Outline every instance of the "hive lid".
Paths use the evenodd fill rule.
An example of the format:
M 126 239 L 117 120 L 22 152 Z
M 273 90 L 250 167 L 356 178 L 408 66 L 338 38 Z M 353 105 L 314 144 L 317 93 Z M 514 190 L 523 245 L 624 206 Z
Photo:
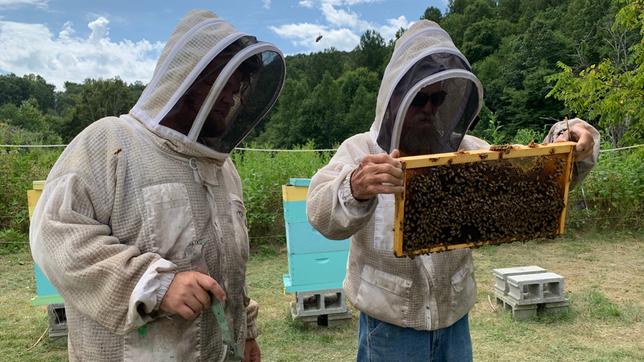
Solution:
M 308 187 L 310 183 L 310 179 L 308 178 L 289 178 L 289 180 L 288 184 L 292 186 L 303 187 Z
M 35 190 L 43 190 L 45 185 L 45 181 L 44 180 L 40 180 L 38 181 L 33 181 L 32 184 L 32 188 Z

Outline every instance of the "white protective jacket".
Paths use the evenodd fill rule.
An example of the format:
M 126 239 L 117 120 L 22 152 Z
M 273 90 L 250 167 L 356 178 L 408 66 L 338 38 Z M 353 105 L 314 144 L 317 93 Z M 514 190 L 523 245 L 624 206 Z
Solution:
M 317 172 L 312 179 L 307 196 L 307 212 L 310 223 L 325 236 L 331 239 L 351 238 L 346 277 L 344 281 L 344 289 L 350 302 L 359 310 L 380 320 L 402 327 L 409 327 L 421 330 L 434 330 L 450 326 L 469 312 L 476 300 L 476 288 L 471 250 L 457 250 L 411 258 L 395 258 L 393 250 L 394 195 L 382 194 L 370 201 L 360 202 L 352 197 L 349 182 L 351 174 L 366 155 L 385 152 L 377 142 L 385 109 L 399 72 L 418 57 L 418 53 L 426 51 L 427 47 L 423 42 L 432 42 L 431 38 L 445 34 L 427 22 L 421 22 L 409 29 L 398 41 L 392 58 L 383 78 L 379 94 L 375 120 L 369 132 L 356 135 L 344 141 L 328 164 Z M 595 146 L 593 159 L 579 163 L 577 179 L 585 174 L 596 163 L 599 150 L 599 133 L 593 128 Z M 488 148 L 488 143 L 475 137 L 465 136 L 460 144 L 461 151 Z M 551 130 L 545 141 L 551 143 L 566 124 L 560 121 Z M 458 52 L 447 37 L 433 43 L 452 52 Z M 419 44 L 411 40 L 420 33 Z M 569 122 L 570 126 L 578 122 L 586 122 L 576 119 Z
M 178 316 L 165 316 L 158 308 L 176 272 L 196 270 L 186 250 L 189 243 L 206 240 L 203 252 L 209 273 L 226 292 L 225 313 L 239 347 L 243 349 L 245 340 L 256 336 L 257 304 L 248 298 L 245 285 L 245 271 L 248 254 L 248 236 L 240 179 L 230 159 L 202 145 L 179 138 L 157 126 L 162 110 L 170 108 L 180 83 L 196 76 L 195 67 L 223 39 L 229 42 L 241 35 L 227 23 L 218 21 L 212 12 L 194 11 L 183 19 L 166 45 L 151 83 L 129 115 L 101 119 L 84 130 L 70 143 L 51 170 L 31 223 L 30 238 L 33 258 L 64 298 L 69 332 L 68 344 L 70 359 L 76 361 L 107 361 L 222 360 L 225 356 L 221 334 L 211 310 L 206 310 L 193 321 L 187 321 Z M 198 31 L 203 32 L 199 42 L 189 40 Z

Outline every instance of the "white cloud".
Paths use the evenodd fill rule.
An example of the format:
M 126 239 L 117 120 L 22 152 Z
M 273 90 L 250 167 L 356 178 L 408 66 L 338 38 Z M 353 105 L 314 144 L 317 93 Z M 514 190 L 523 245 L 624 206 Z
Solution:
M 401 17 L 386 20 L 387 24 L 379 26 L 376 30 L 382 35 L 385 40 L 389 40 L 394 38 L 397 31 L 401 28 L 408 29 L 413 22 L 408 21 L 405 16 L 399 16 Z
M 359 36 L 349 29 L 344 28 L 336 29 L 331 29 L 325 26 L 307 23 L 301 23 L 297 24 L 288 24 L 276 27 L 270 27 L 276 34 L 285 39 L 290 39 L 294 46 L 302 47 L 311 51 L 319 51 L 333 47 L 339 50 L 352 50 L 359 42 Z M 320 35 L 323 37 L 317 42 L 314 40 Z
M 394 38 L 396 33 L 401 27 L 407 28 L 412 24 L 403 16 L 385 20 L 385 25 L 375 24 L 360 18 L 359 14 L 343 7 L 352 5 L 377 2 L 382 0 L 319 0 L 319 8 L 327 24 L 295 23 L 269 27 L 280 37 L 291 40 L 292 44 L 310 51 L 317 51 L 332 47 L 341 50 L 353 50 L 359 43 L 361 34 L 370 29 L 374 30 L 381 34 L 386 41 Z M 299 2 L 300 6 L 311 8 L 315 5 L 315 0 L 304 0 Z M 318 42 L 314 41 L 318 35 L 322 35 L 322 39 Z
M 262 4 L 265 9 L 270 9 L 271 5 L 271 0 L 262 0 Z
M 328 3 L 324 3 L 321 7 L 322 12 L 326 20 L 332 25 L 339 26 L 339 27 L 346 26 L 355 29 L 363 31 L 372 28 L 371 24 L 365 21 L 359 19 L 358 14 L 348 11 L 341 9 L 337 9 L 332 5 Z
M 0 8 L 17 8 L 23 6 L 31 6 L 43 9 L 47 7 L 49 0 L 0 0 Z
M 46 25 L 0 21 L 0 71 L 21 75 L 31 73 L 39 74 L 50 83 L 55 84 L 58 90 L 62 90 L 65 81 L 81 82 L 87 78 L 112 78 L 116 76 L 128 82 L 140 81 L 147 83 L 151 78 L 157 59 L 164 44 L 160 42 L 152 43 L 146 40 L 135 41 L 127 40 L 115 42 L 109 38 L 109 21 L 102 16 L 87 24 L 92 33 L 86 38 L 77 36 L 70 22 L 65 23 L 56 37 Z

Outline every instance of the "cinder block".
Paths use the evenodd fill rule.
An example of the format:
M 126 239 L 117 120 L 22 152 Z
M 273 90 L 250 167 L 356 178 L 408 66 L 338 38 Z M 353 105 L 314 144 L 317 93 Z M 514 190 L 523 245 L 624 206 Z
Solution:
M 536 316 L 537 314 L 537 307 L 535 304 L 533 308 L 516 308 L 512 310 L 512 317 L 516 320 L 523 320 L 530 319 Z
M 327 315 L 340 313 L 344 313 L 348 311 L 345 301 L 344 293 L 342 289 L 330 289 L 332 290 L 327 290 L 308 292 L 296 292 L 296 300 L 293 311 L 293 318 L 310 316 Z
M 566 313 L 569 309 L 569 300 L 565 300 L 560 302 L 546 303 L 539 305 L 540 306 L 540 310 L 538 311 L 548 314 L 555 314 Z
M 47 307 L 48 312 L 49 330 L 49 338 L 53 338 L 67 336 L 67 323 L 65 309 L 64 304 L 49 304 Z
M 508 310 L 512 312 L 512 317 L 516 320 L 522 320 L 529 319 L 537 315 L 538 309 L 538 304 L 519 304 L 512 298 L 506 295 L 501 294 L 497 291 L 495 294 L 497 304 L 502 306 L 504 310 Z
M 317 326 L 332 327 L 342 325 L 351 320 L 352 316 L 351 312 L 347 307 L 344 301 L 344 295 L 341 290 L 332 290 L 330 291 L 325 291 L 305 293 L 296 293 L 296 301 L 292 302 L 290 307 L 291 315 L 294 320 L 298 320 L 309 326 Z
M 493 269 L 493 273 L 495 277 L 495 289 L 503 294 L 507 294 L 509 290 L 507 283 L 507 277 L 517 275 L 522 275 L 538 273 L 546 272 L 546 270 L 538 266 L 525 266 Z
M 564 278 L 556 273 L 546 272 L 533 274 L 508 276 L 507 280 L 507 284 L 509 288 L 507 295 L 517 301 L 518 304 L 534 304 L 565 301 L 564 288 Z

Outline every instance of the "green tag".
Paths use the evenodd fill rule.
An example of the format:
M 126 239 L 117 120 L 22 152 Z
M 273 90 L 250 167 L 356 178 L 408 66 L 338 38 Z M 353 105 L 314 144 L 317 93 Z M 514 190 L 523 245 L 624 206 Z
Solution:
M 147 324 L 142 326 L 137 329 L 138 333 L 141 337 L 146 337 L 148 332 L 148 326 Z

